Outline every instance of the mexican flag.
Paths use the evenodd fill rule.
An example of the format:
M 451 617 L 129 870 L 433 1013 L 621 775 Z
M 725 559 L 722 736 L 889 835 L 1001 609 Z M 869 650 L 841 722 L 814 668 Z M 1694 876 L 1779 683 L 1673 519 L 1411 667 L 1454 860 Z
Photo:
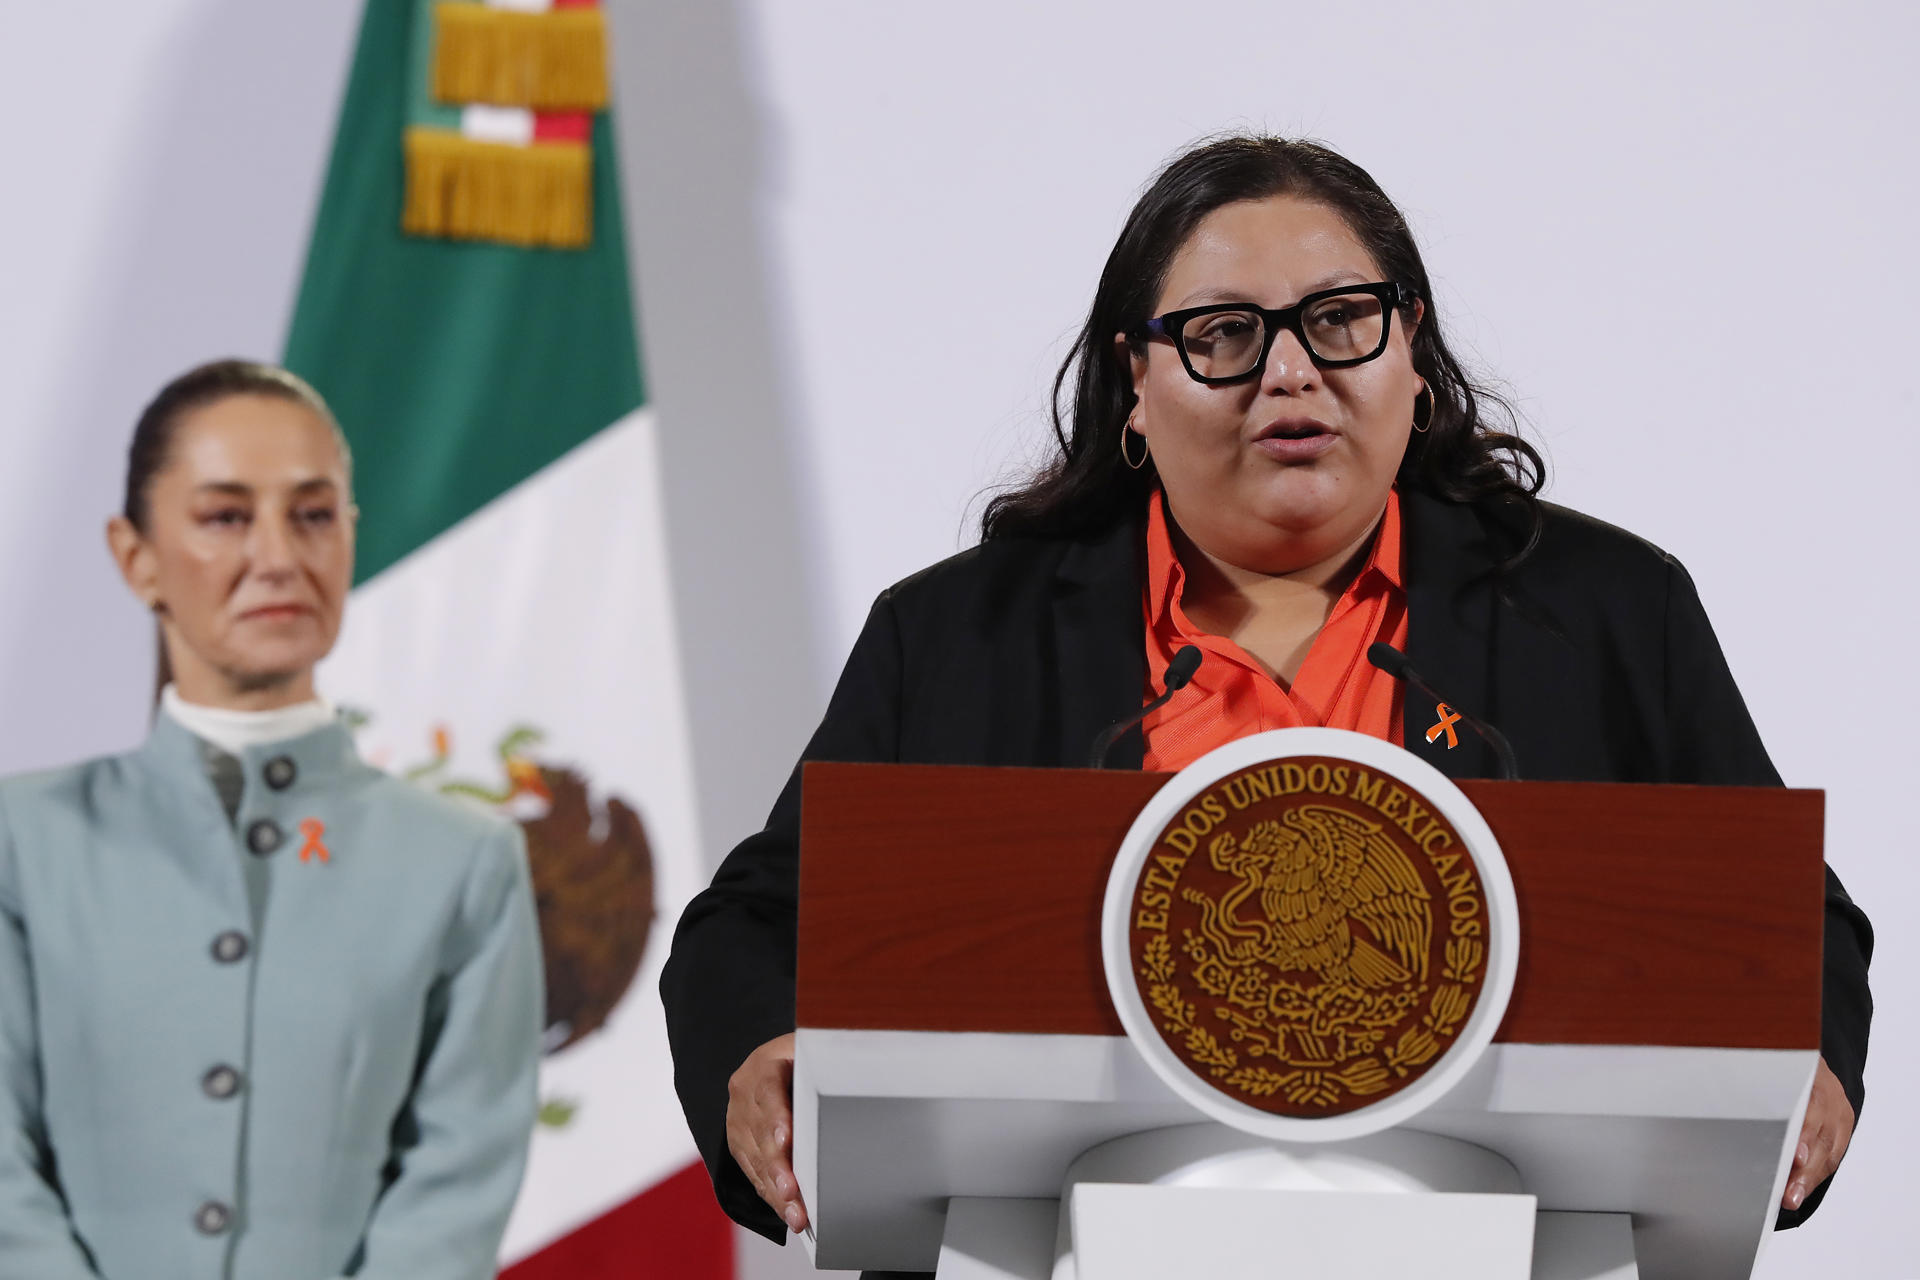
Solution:
M 732 1277 L 732 1231 L 714 1203 L 675 1100 L 656 980 L 676 913 L 703 881 L 669 591 L 656 450 L 636 336 L 610 123 L 604 23 L 592 3 L 368 1 L 284 361 L 330 401 L 351 443 L 360 519 L 358 577 L 340 646 L 319 673 L 325 695 L 361 719 L 360 748 L 371 762 L 508 814 L 525 825 L 541 917 L 548 1000 L 541 1122 L 502 1257 L 513 1280 L 651 1275 L 700 1280 Z

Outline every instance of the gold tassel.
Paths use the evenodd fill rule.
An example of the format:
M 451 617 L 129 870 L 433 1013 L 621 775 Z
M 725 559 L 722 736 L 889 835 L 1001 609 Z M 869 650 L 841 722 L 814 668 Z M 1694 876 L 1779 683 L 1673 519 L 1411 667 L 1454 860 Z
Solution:
M 581 248 L 590 244 L 592 229 L 591 146 L 567 141 L 523 146 L 474 140 L 443 130 L 412 126 L 405 134 L 406 183 L 403 228 L 408 234 L 496 242 L 529 247 Z
M 609 103 L 604 18 L 598 7 L 569 8 L 542 12 L 526 12 L 473 3 L 440 3 L 436 5 L 437 32 L 432 77 L 434 98 L 447 103 L 478 103 L 553 111 L 599 111 Z

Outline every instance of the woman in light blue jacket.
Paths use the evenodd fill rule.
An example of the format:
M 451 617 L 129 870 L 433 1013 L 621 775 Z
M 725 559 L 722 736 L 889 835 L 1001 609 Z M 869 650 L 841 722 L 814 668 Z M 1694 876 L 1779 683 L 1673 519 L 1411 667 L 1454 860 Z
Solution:
M 366 767 L 313 687 L 313 666 L 333 645 L 351 578 L 354 521 L 346 447 L 318 395 L 284 370 L 230 360 L 191 371 L 165 389 L 141 418 L 130 453 L 126 508 L 109 526 L 110 546 L 129 586 L 158 618 L 172 677 L 148 741 L 132 753 L 0 782 L 0 1278 L 133 1280 L 478 1280 L 491 1275 L 535 1115 L 541 981 L 534 907 L 519 829 Z

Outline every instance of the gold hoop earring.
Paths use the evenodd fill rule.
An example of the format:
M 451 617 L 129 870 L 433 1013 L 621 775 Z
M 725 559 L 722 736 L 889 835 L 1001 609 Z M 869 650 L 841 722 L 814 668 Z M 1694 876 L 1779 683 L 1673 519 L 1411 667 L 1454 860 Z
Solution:
M 1412 428 L 1414 432 L 1425 433 L 1430 429 L 1435 403 L 1435 399 L 1430 387 L 1423 381 L 1421 389 L 1415 396 L 1415 410 Z M 1420 401 L 1423 396 L 1426 400 L 1426 411 L 1423 416 L 1420 412 Z
M 1130 456 L 1127 441 L 1128 434 L 1138 434 L 1133 425 L 1131 416 L 1123 425 L 1120 435 L 1120 450 L 1123 460 L 1130 469 L 1139 470 L 1147 463 L 1150 453 L 1150 443 L 1142 436 L 1144 446 L 1138 462 Z

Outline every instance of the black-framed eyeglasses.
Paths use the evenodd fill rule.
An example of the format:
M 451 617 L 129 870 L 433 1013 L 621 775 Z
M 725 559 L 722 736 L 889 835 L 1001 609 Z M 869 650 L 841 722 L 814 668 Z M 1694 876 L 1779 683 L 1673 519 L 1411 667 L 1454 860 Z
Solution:
M 1320 368 L 1346 368 L 1373 360 L 1384 351 L 1390 335 L 1392 311 L 1413 304 L 1417 294 L 1396 281 L 1338 287 L 1309 294 L 1292 306 L 1272 311 L 1245 303 L 1221 303 L 1172 311 L 1149 320 L 1131 335 L 1138 341 L 1154 335 L 1173 341 L 1190 376 L 1203 384 L 1216 385 L 1242 380 L 1265 366 L 1275 339 L 1282 330 L 1291 330 Z

